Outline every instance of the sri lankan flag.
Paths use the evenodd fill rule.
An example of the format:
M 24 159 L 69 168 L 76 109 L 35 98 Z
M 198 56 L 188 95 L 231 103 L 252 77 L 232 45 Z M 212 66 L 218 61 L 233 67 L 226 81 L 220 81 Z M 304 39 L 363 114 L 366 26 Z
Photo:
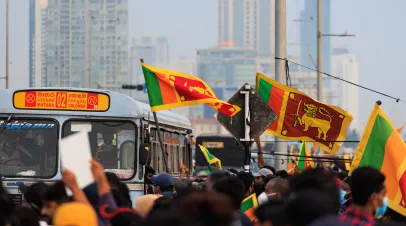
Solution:
M 258 206 L 257 198 L 255 193 L 251 195 L 243 200 L 241 204 L 241 211 L 246 214 L 251 221 L 254 222 L 256 221 L 256 218 L 254 212 L 255 210 Z
M 299 168 L 299 169 L 303 170 L 311 168 L 314 168 L 314 163 L 312 159 L 313 158 L 308 158 L 311 156 L 309 150 L 308 151 L 308 146 L 306 142 L 302 142 L 302 145 L 300 150 L 298 159 L 297 164 Z
M 406 216 L 406 204 L 404 198 L 406 195 L 406 147 L 404 142 L 396 129 L 378 104 L 376 104 L 371 114 L 363 135 L 353 159 L 351 167 L 350 174 L 357 168 L 363 166 L 371 166 L 381 171 L 386 177 L 385 183 L 387 188 L 388 206 L 392 209 L 405 216 Z
M 201 145 L 199 145 L 200 148 L 206 160 L 209 165 L 214 164 L 216 165 L 218 169 L 222 170 L 221 161 L 210 153 L 207 149 L 207 148 Z
M 258 95 L 279 115 L 278 119 L 271 124 L 267 131 L 275 136 L 288 140 L 297 140 L 317 142 L 319 147 L 328 152 L 333 154 L 337 153 L 342 143 L 346 136 L 346 130 L 353 118 L 351 114 L 337 107 L 323 104 L 311 98 L 305 94 L 297 90 L 279 83 L 257 72 L 256 85 Z
M 216 95 L 210 87 L 205 82 L 198 78 L 185 74 L 173 71 L 153 67 L 143 63 L 141 63 L 146 84 L 152 112 L 169 109 L 173 108 L 199 104 L 205 104 L 226 115 L 232 116 L 241 110 L 238 106 L 230 104 L 224 101 L 218 99 Z

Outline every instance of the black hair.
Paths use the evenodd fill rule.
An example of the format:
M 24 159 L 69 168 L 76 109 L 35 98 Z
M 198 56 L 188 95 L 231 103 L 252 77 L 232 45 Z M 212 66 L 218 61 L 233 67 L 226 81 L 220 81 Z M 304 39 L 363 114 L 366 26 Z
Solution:
M 110 172 L 106 172 L 105 174 L 109 183 L 111 187 L 112 192 L 115 199 L 118 207 L 128 207 L 132 208 L 132 202 L 129 189 L 128 190 L 128 186 L 121 181 L 120 180 L 116 174 Z
M 131 208 L 125 208 L 127 207 L 122 208 L 118 208 L 111 212 L 107 212 L 108 206 L 109 205 L 103 205 L 100 209 L 100 214 L 102 218 L 110 220 L 109 221 L 111 226 L 123 226 L 121 225 L 130 226 L 135 226 L 139 225 L 143 222 L 142 218 L 139 214 L 138 212 Z
M 249 188 L 251 188 L 253 186 L 254 178 L 252 175 L 252 174 L 245 172 L 242 171 L 238 173 L 237 176 L 244 184 L 245 186 L 245 193 L 249 192 Z
M 322 168 L 316 168 L 314 169 L 305 170 L 303 173 L 294 175 L 289 182 L 290 191 L 294 193 L 297 192 L 310 189 L 317 189 L 325 192 L 331 196 L 335 200 L 337 211 L 341 203 L 337 194 L 339 194 L 339 190 L 336 182 L 334 174 L 330 171 L 326 171 Z
M 284 222 L 285 208 L 284 206 L 285 202 L 284 200 L 270 200 L 264 204 L 259 206 L 255 211 L 255 214 L 260 223 L 264 223 L 269 221 L 271 222 L 273 226 L 285 226 Z
M 213 186 L 213 190 L 218 193 L 224 194 L 230 198 L 232 200 L 233 206 L 235 210 L 239 210 L 240 208 L 241 202 L 243 201 L 246 191 L 245 185 L 243 183 L 240 179 L 234 176 L 232 177 L 224 178 L 217 181 Z
M 40 221 L 40 217 L 39 216 L 33 209 L 25 207 L 23 207 L 16 210 L 12 217 L 11 224 L 13 226 L 40 226 L 39 221 Z
M 231 177 L 231 175 L 228 171 L 216 170 L 218 171 L 211 172 L 209 176 L 208 180 L 213 183 L 216 183 L 216 181 L 221 180 L 221 179 Z
M 319 189 L 306 189 L 298 192 L 289 200 L 286 207 L 285 222 L 292 226 L 307 226 L 313 221 L 317 219 L 325 216 L 336 215 L 337 211 L 336 204 L 336 200 L 327 192 L 323 190 Z
M 163 196 L 155 200 L 150 212 L 149 215 L 152 215 L 158 212 L 166 212 L 170 210 L 174 201 L 174 198 L 170 196 Z
M 278 171 L 277 171 L 275 175 L 278 177 L 285 179 L 287 179 L 289 175 L 287 171 L 285 170 L 280 170 Z
M 150 166 L 146 165 L 145 168 L 145 174 L 146 176 L 149 172 L 150 173 L 154 175 L 155 174 L 155 170 Z
M 262 193 L 265 191 L 265 185 L 267 184 L 261 184 L 255 183 L 253 187 L 255 193 L 257 197 Z
M 370 197 L 374 193 L 379 193 L 384 187 L 385 176 L 379 171 L 371 167 L 361 167 L 357 169 L 352 173 L 351 183 L 351 187 L 352 197 L 353 203 L 363 206 L 367 203 Z
M 8 221 L 10 216 L 14 211 L 15 209 L 15 206 L 13 202 L 9 199 L 7 191 L 4 188 L 1 179 L 0 180 L 0 221 L 0 225 L 4 225 L 9 222 Z
M 67 195 L 65 186 L 63 182 L 61 181 L 59 181 L 55 183 L 48 187 L 47 191 L 45 193 L 44 197 L 44 201 L 53 201 L 59 204 L 63 203 L 68 202 L 71 200 L 69 196 Z

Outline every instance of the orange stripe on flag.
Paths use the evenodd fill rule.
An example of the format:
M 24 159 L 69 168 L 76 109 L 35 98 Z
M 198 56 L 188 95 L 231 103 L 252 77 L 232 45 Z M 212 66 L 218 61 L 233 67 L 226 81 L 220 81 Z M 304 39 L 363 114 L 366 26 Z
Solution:
M 169 104 L 178 102 L 177 101 L 177 97 L 175 92 L 173 88 L 170 84 L 166 82 L 166 75 L 161 73 L 156 72 L 155 74 L 157 75 L 158 80 L 162 95 L 162 97 L 164 104 Z
M 397 172 L 401 164 L 406 157 L 406 152 L 402 150 L 404 150 L 404 144 L 402 140 L 403 139 L 399 139 L 399 134 L 395 131 L 393 131 L 386 142 L 384 159 L 382 165 L 381 172 L 385 174 L 386 179 L 385 183 L 388 191 L 387 196 L 388 194 L 388 199 L 393 200 L 396 196 L 399 187 L 398 185 L 399 181 L 395 172 Z

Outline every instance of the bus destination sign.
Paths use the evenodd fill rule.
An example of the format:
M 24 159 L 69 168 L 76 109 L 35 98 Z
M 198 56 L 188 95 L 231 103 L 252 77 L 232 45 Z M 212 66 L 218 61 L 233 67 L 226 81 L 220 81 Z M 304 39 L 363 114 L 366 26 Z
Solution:
M 109 96 L 106 94 L 91 92 L 63 91 L 53 91 L 46 90 L 42 91 L 19 91 L 14 94 L 13 99 L 14 107 L 17 109 L 47 110 L 51 110 L 84 111 L 107 111 L 109 108 Z

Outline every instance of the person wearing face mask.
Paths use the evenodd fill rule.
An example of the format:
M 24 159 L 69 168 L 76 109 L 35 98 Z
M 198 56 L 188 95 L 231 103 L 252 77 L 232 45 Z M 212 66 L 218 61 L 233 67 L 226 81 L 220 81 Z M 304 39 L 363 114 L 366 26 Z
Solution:
M 386 213 L 388 200 L 386 196 L 387 190 L 384 183 L 385 181 L 385 176 L 379 171 L 371 167 L 361 167 L 352 172 L 351 183 L 352 205 L 346 210 L 340 218 L 341 221 L 349 223 L 354 226 L 371 226 L 375 224 L 374 219 L 382 217 Z
M 351 184 L 350 186 L 351 178 L 352 177 L 348 177 L 343 180 L 339 190 L 340 202 L 339 215 L 342 215 L 344 212 L 352 203 Z
M 265 190 L 258 198 L 258 203 L 261 205 L 265 203 L 269 200 L 277 200 L 284 199 L 288 197 L 290 193 L 289 188 L 289 184 L 287 180 L 285 179 L 280 178 L 276 178 L 271 180 L 266 184 Z

